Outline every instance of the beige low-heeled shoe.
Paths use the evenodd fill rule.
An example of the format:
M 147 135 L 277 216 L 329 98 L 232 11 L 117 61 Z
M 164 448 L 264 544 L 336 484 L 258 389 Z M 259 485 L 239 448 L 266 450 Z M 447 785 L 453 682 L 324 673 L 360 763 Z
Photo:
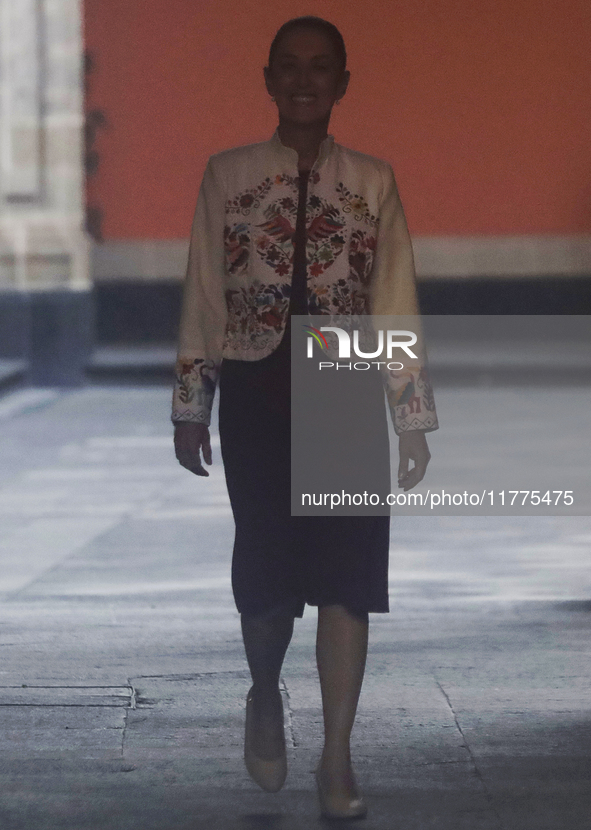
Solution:
M 316 769 L 315 774 L 321 811 L 322 816 L 329 819 L 361 819 L 366 817 L 367 813 L 367 806 L 362 795 L 352 799 L 336 799 L 330 796 L 324 788 L 321 781 L 318 768 Z
M 253 697 L 251 688 L 247 696 L 246 705 L 244 754 L 244 759 L 247 771 L 253 780 L 266 792 L 277 792 L 283 787 L 287 774 L 287 762 L 285 744 L 282 753 L 275 759 L 267 760 L 259 758 L 253 751 L 253 736 L 254 718 L 252 708 Z

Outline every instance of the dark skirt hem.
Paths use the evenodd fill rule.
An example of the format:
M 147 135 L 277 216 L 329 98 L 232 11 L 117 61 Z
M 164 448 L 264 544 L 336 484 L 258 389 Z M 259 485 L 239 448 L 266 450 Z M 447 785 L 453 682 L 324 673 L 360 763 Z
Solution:
M 389 613 L 389 606 L 377 608 L 373 607 L 366 609 L 362 609 L 356 606 L 335 598 L 334 600 L 311 601 L 307 602 L 304 600 L 287 601 L 262 610 L 258 609 L 248 611 L 244 606 L 237 607 L 238 613 L 257 617 L 263 619 L 272 617 L 279 613 L 290 612 L 297 618 L 302 618 L 306 605 L 319 608 L 324 606 L 333 605 L 343 605 L 349 613 L 360 618 L 364 618 L 371 613 Z

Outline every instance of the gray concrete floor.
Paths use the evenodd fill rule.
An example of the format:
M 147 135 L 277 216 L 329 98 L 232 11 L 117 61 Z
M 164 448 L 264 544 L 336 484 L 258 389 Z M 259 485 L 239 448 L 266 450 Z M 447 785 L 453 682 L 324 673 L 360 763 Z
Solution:
M 178 466 L 172 452 L 168 388 L 147 385 L 140 388 L 94 387 L 62 394 L 46 390 L 20 390 L 0 400 L 0 823 L 1 830 L 184 830 L 188 828 L 290 830 L 320 826 L 313 775 L 322 740 L 320 694 L 314 664 L 315 609 L 309 607 L 297 624 L 282 676 L 290 771 L 283 791 L 266 795 L 248 778 L 242 760 L 244 701 L 250 682 L 228 579 L 233 529 L 216 438 L 210 479 L 199 479 Z M 367 830 L 577 830 L 591 827 L 591 715 L 589 709 L 591 609 L 591 519 L 587 516 L 398 517 L 393 522 L 389 614 L 371 616 L 368 667 L 352 741 L 355 767 L 369 807 Z M 461 394 L 475 407 L 473 390 L 439 390 L 439 419 L 461 405 Z M 479 435 L 479 452 L 495 457 L 496 445 L 484 446 Z M 587 440 L 582 423 L 571 441 Z

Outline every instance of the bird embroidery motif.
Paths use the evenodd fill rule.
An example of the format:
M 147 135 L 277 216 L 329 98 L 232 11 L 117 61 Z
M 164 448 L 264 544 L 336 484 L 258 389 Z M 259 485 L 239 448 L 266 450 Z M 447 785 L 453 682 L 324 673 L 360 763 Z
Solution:
M 326 239 L 342 230 L 344 225 L 338 214 L 338 210 L 333 207 L 313 218 L 307 231 L 307 236 L 310 241 L 317 242 Z
M 279 243 L 284 243 L 294 238 L 295 231 L 288 218 L 278 213 L 274 213 L 266 222 L 256 225 Z

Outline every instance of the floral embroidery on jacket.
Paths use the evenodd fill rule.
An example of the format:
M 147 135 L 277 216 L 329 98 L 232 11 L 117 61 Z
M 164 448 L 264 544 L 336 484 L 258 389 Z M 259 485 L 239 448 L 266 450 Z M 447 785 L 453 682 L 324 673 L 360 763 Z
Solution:
M 233 198 L 227 200 L 225 210 L 226 214 L 239 213 L 243 215 L 248 215 L 252 208 L 258 208 L 263 198 L 270 190 L 274 182 L 270 177 L 266 177 L 258 186 L 243 191 Z
M 341 254 L 345 245 L 345 237 L 343 233 L 345 222 L 338 208 L 314 195 L 310 197 L 308 215 L 312 217 L 307 228 L 307 239 L 306 250 L 309 274 L 313 277 L 318 277 L 330 267 Z
M 260 233 L 256 239 L 256 250 L 263 261 L 274 270 L 278 276 L 284 277 L 291 273 L 293 266 L 295 227 L 297 215 L 297 201 L 291 197 L 283 197 L 268 205 L 264 212 L 265 222 L 259 224 Z M 318 277 L 331 266 L 342 252 L 346 240 L 342 233 L 345 223 L 338 208 L 314 195 L 309 198 L 307 218 L 311 218 L 307 228 L 307 256 L 308 270 L 312 277 Z
M 348 281 L 344 279 L 339 279 L 336 283 L 331 286 L 330 297 L 330 313 L 338 315 L 358 315 L 367 313 L 368 296 L 364 289 L 360 286 L 356 285 L 354 281 Z
M 297 192 L 299 182 L 299 178 L 285 174 L 281 175 L 277 174 L 274 178 L 266 177 L 260 184 L 255 187 L 244 190 L 232 198 L 228 199 L 225 206 L 225 211 L 227 214 L 238 213 L 245 215 L 250 214 L 251 210 L 260 207 L 262 202 L 274 185 L 286 185 Z M 317 171 L 310 176 L 310 181 L 316 183 L 321 179 Z
M 357 229 L 352 232 L 349 242 L 349 279 L 341 278 L 329 286 L 313 286 L 309 295 L 310 314 L 358 315 L 367 313 L 369 300 L 368 289 L 377 242 L 374 236 Z M 310 241 L 310 229 L 308 235 L 308 247 L 309 271 L 315 277 L 333 263 L 342 250 L 345 240 L 341 234 L 330 236 L 327 242 L 332 246 L 334 257 L 329 256 L 328 245 L 318 251 L 318 243 L 314 243 L 315 233 Z M 319 228 L 325 227 L 330 221 L 332 214 L 328 212 L 319 216 Z M 318 260 L 325 256 L 324 262 Z M 337 214 L 339 209 L 332 208 Z
M 376 237 L 359 229 L 352 231 L 349 247 L 349 255 L 350 277 L 358 280 L 364 285 L 369 284 L 372 266 L 377 245 L 377 241 Z
M 263 335 L 273 332 L 280 333 L 289 304 L 291 286 L 287 284 L 266 284 L 256 283 L 247 288 L 229 289 L 226 293 L 226 301 L 229 313 L 226 331 L 226 342 L 239 343 L 242 348 L 266 348 L 267 342 L 261 339 Z
M 348 190 L 342 182 L 338 182 L 336 190 L 339 195 L 339 199 L 343 204 L 342 209 L 344 213 L 353 213 L 356 221 L 364 221 L 373 226 L 377 226 L 379 222 L 379 217 L 371 213 L 367 202 L 363 197 Z
M 247 273 L 250 249 L 250 239 L 249 226 L 243 222 L 238 224 L 224 227 L 224 242 L 225 262 L 228 273 L 237 275 L 241 275 Z
M 331 314 L 331 301 L 328 287 L 324 285 L 309 286 L 308 299 L 308 309 L 310 314 L 314 315 L 327 314 L 325 315 Z

